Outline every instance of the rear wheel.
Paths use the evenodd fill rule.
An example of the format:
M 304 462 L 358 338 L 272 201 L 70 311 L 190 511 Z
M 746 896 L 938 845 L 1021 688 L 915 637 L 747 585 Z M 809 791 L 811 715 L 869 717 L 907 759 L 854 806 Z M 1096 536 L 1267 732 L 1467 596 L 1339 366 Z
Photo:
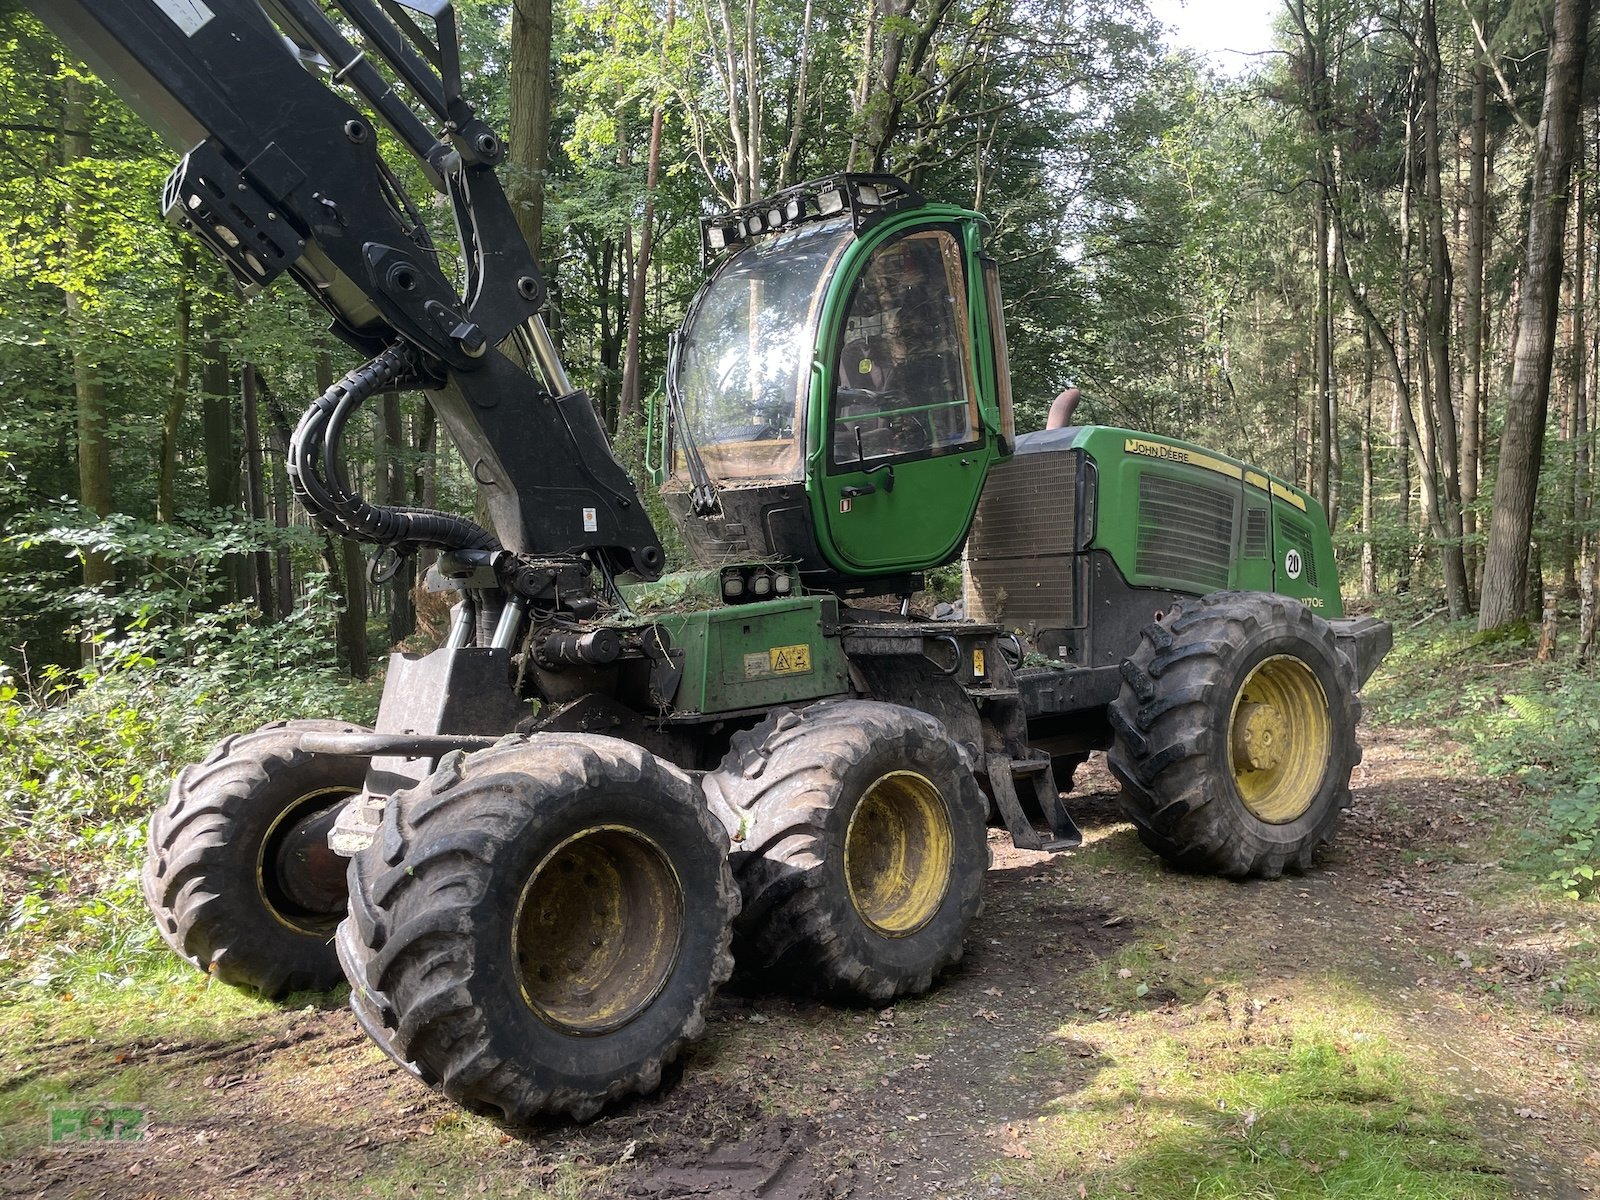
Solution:
M 181 956 L 223 981 L 276 997 L 293 990 L 324 990 L 340 982 L 341 972 L 331 939 L 346 907 L 345 863 L 328 849 L 325 836 L 341 804 L 364 785 L 366 759 L 306 753 L 298 744 L 304 732 L 364 732 L 357 726 L 330 721 L 281 722 L 223 740 L 203 762 L 184 768 L 174 780 L 167 802 L 152 814 L 142 886 L 164 941 Z
M 1124 684 L 1110 711 L 1116 739 L 1107 762 L 1123 786 L 1123 808 L 1148 846 L 1177 864 L 1234 877 L 1277 877 L 1287 868 L 1304 869 L 1331 835 L 1340 811 L 1350 805 L 1349 777 L 1362 755 L 1354 735 L 1360 710 L 1352 668 L 1339 652 L 1331 627 L 1296 601 L 1268 593 L 1217 593 L 1177 605 L 1163 620 L 1146 628 L 1139 647 L 1123 666 Z
M 961 752 L 932 717 L 899 706 L 875 702 L 822 702 L 797 712 L 782 710 L 751 731 L 736 735 L 728 758 L 703 782 L 708 803 L 734 840 L 733 862 L 745 905 L 736 927 L 736 955 L 742 963 L 790 988 L 875 1003 L 926 990 L 939 973 L 960 959 L 965 932 L 979 911 L 982 880 L 988 864 L 983 798 Z
M 550 1112 L 587 1120 L 611 1099 L 656 1088 L 665 1064 L 704 1029 L 706 1003 L 731 970 L 730 923 L 739 903 L 727 863 L 726 841 L 689 777 L 632 744 L 598 736 L 546 734 L 472 755 L 448 755 L 425 783 L 390 800 L 374 843 L 352 860 L 350 916 L 339 936 L 358 1018 L 395 1060 L 468 1107 L 520 1122 Z

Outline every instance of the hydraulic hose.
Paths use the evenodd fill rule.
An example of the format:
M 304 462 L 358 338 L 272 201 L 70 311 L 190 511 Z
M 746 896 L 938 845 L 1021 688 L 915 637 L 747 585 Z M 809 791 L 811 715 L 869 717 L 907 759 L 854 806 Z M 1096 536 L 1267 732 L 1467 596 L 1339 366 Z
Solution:
M 372 505 L 350 487 L 338 452 L 343 429 L 351 414 L 373 395 L 418 376 L 413 350 L 397 344 L 347 374 L 313 401 L 291 437 L 287 459 L 288 471 L 296 498 L 318 524 L 338 536 L 394 550 L 402 555 L 423 547 L 451 550 L 497 551 L 503 548 L 493 534 L 467 519 L 436 510 L 409 506 Z

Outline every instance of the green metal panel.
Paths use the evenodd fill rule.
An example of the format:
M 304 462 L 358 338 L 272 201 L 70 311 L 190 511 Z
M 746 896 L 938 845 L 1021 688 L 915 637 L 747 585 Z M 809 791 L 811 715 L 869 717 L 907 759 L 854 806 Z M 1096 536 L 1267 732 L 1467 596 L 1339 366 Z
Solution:
M 1098 519 L 1092 546 L 1109 552 L 1130 584 L 1201 593 L 1223 589 L 1275 591 L 1296 597 L 1327 618 L 1344 615 L 1326 517 L 1319 504 L 1300 488 L 1244 462 L 1176 439 L 1119 428 L 1087 426 L 1080 429 L 1071 444 L 1086 451 L 1098 471 Z M 1267 534 L 1251 524 L 1250 511 L 1268 511 Z
M 1302 492 L 1297 494 L 1307 502 L 1304 509 L 1275 494 L 1273 500 L 1274 581 L 1272 590 L 1297 598 L 1327 619 L 1344 616 L 1329 531 L 1323 509 Z
M 868 575 L 928 569 L 950 561 L 959 553 L 992 462 L 1000 456 L 1000 416 L 989 331 L 988 302 L 979 261 L 982 218 L 974 212 L 932 203 L 885 220 L 847 249 L 824 300 L 813 369 L 808 421 L 806 488 L 821 552 L 832 567 L 846 573 Z M 854 285 L 876 249 L 915 230 L 944 227 L 957 235 L 962 244 L 970 343 L 973 347 L 981 439 L 976 446 L 896 464 L 894 491 L 884 489 L 885 475 L 835 467 L 832 474 L 827 462 L 838 356 Z M 876 491 L 848 498 L 843 490 L 871 484 Z
M 797 597 L 699 611 L 664 614 L 651 618 L 670 631 L 677 647 L 683 650 L 683 676 L 672 707 L 683 712 L 719 713 L 795 702 L 840 694 L 848 690 L 847 666 L 837 635 L 824 632 L 824 606 L 833 602 L 819 597 Z

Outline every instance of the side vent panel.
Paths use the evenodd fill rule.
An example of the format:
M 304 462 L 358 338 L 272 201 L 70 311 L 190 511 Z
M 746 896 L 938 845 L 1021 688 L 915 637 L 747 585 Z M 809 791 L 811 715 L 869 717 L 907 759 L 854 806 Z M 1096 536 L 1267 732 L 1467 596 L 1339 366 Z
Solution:
M 1246 557 L 1258 559 L 1266 559 L 1270 557 L 1268 534 L 1269 526 L 1269 513 L 1265 507 L 1247 504 L 1243 551 Z
M 1202 592 L 1226 588 L 1230 582 L 1238 493 L 1148 471 L 1140 478 L 1136 569 L 1142 576 L 1165 583 L 1191 585 Z
M 1303 574 L 1300 581 L 1313 590 L 1318 587 L 1313 535 L 1309 527 L 1299 520 L 1285 516 L 1280 516 L 1279 531 L 1285 547 L 1298 550 L 1303 564 Z

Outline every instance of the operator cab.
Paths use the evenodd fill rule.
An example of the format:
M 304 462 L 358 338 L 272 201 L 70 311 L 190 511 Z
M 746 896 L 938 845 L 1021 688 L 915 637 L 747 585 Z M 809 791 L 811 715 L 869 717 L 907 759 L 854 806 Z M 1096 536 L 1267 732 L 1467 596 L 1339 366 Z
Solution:
M 980 253 L 982 220 L 976 213 L 931 203 L 891 177 L 846 175 L 795 188 L 760 204 L 703 223 L 703 244 L 710 273 L 673 344 L 667 385 L 670 420 L 653 436 L 664 497 L 702 566 L 751 557 L 795 560 L 808 584 L 903 591 L 907 576 L 950 561 L 959 553 L 991 462 L 1009 452 L 1010 400 L 995 264 Z

